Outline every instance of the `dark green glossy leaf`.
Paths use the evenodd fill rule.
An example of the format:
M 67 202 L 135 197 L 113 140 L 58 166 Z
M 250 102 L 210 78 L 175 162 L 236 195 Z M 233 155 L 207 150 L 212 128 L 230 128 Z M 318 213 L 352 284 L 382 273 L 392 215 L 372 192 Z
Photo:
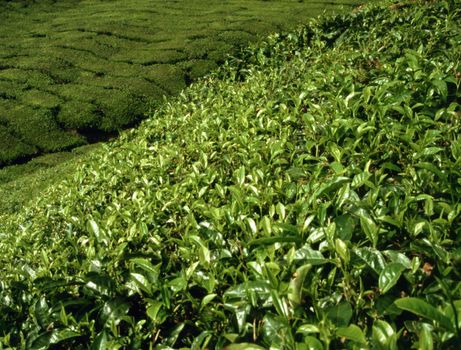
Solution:
M 184 276 L 180 276 L 172 280 L 168 283 L 168 285 L 174 293 L 176 293 L 184 290 L 187 286 L 187 281 Z M 151 289 L 150 282 L 148 285 L 146 281 L 146 287 L 147 285 L 150 291 L 150 287 Z
M 437 309 L 422 299 L 411 297 L 396 300 L 395 303 L 400 309 L 408 311 L 424 318 L 430 321 L 439 323 L 443 328 L 450 331 L 454 331 L 454 326 L 448 317 L 443 314 Z
M 356 222 L 356 221 L 352 216 L 348 215 L 342 215 L 335 218 L 334 221 L 336 225 L 336 232 L 339 238 L 345 241 L 347 241 L 351 239 L 355 228 Z
M 400 277 L 402 273 L 406 268 L 406 267 L 399 263 L 390 263 L 384 267 L 379 276 L 379 287 L 382 294 L 386 293 L 396 284 Z
M 141 268 L 145 271 L 149 273 L 150 273 L 151 276 L 156 277 L 158 276 L 159 270 L 160 265 L 158 265 L 154 266 L 149 260 L 141 258 L 132 258 L 134 259 L 130 259 L 130 261 Z
M 215 293 L 207 295 L 202 299 L 200 307 L 203 308 L 208 304 L 214 300 L 217 296 L 217 294 L 213 294 Z
M 302 301 L 303 289 L 304 282 L 308 273 L 312 269 L 312 265 L 308 264 L 304 265 L 297 269 L 290 282 L 288 292 L 288 299 L 292 302 L 299 305 Z
M 443 180 L 445 179 L 445 175 L 433 164 L 428 162 L 421 162 L 417 164 L 416 163 L 415 167 L 427 170 L 438 176 L 441 180 Z
M 207 348 L 208 344 L 212 338 L 213 337 L 212 332 L 208 331 L 205 331 L 201 333 L 196 337 L 195 338 L 191 346 L 191 350 L 194 350 L 203 349 Z
M 151 285 L 149 281 L 143 274 L 135 273 L 130 273 L 130 278 L 128 284 L 127 282 L 127 287 L 132 290 L 138 293 L 142 293 L 143 292 L 147 294 L 147 295 L 151 295 L 152 293 Z
M 105 302 L 103 307 L 101 311 L 101 319 L 105 322 L 114 321 L 116 325 L 120 322 L 121 318 L 127 314 L 129 310 L 130 306 L 128 303 L 123 300 L 119 299 L 112 299 L 114 300 L 109 300 Z
M 48 331 L 42 334 L 34 340 L 29 349 L 37 350 L 48 349 L 51 345 L 60 343 L 69 339 L 75 338 L 80 336 L 80 334 L 76 332 L 69 329 L 55 329 L 57 330 Z
M 97 243 L 101 243 L 105 242 L 106 238 L 105 235 L 100 229 L 97 223 L 93 220 L 89 220 L 87 226 L 88 231 L 93 234 L 96 239 Z
M 329 261 L 330 260 L 326 259 L 320 251 L 313 250 L 309 245 L 306 245 L 296 251 L 294 257 L 295 260 L 299 260 L 306 264 L 316 265 L 328 263 Z
M 52 331 L 49 331 L 42 334 L 35 339 L 30 346 L 30 350 L 44 350 L 49 348 L 51 344 L 51 337 L 53 333 Z
M 279 295 L 276 290 L 271 290 L 271 294 L 272 302 L 277 313 L 279 315 L 286 318 L 287 320 L 289 317 L 289 313 L 290 313 L 288 304 L 285 298 Z
M 165 310 L 164 311 L 164 306 L 162 302 L 151 300 L 150 300 L 147 308 L 146 311 L 147 316 L 155 323 L 153 324 L 159 324 L 163 323 L 166 319 L 167 318 L 167 314 Z
M 422 323 L 420 332 L 419 336 L 419 340 L 418 349 L 423 350 L 433 350 L 433 339 L 432 335 L 433 329 L 428 324 Z
M 173 329 L 166 340 L 166 344 L 167 344 L 171 347 L 173 347 L 177 341 L 180 336 L 181 333 L 185 326 L 185 323 L 181 323 Z
M 437 90 L 440 95 L 444 98 L 446 98 L 448 93 L 448 90 L 446 82 L 443 80 L 437 79 L 433 79 L 432 82 L 433 86 L 436 87 Z
M 334 324 L 338 327 L 346 327 L 349 323 L 352 317 L 352 315 L 353 311 L 351 306 L 348 302 L 344 301 L 337 305 L 329 308 L 327 311 L 326 315 L 331 321 Z
M 322 344 L 317 338 L 311 336 L 308 336 L 304 337 L 304 343 L 307 344 L 309 350 L 323 350 L 324 348 Z
M 270 293 L 270 286 L 267 282 L 263 281 L 250 281 L 252 282 L 247 282 L 239 285 L 235 287 L 228 289 L 224 294 L 224 299 L 241 299 L 246 297 L 248 292 L 264 293 L 262 294 L 267 295 Z
M 409 258 L 404 254 L 400 253 L 401 252 L 390 250 L 388 250 L 383 252 L 391 261 L 393 263 L 398 263 L 405 267 L 405 268 L 410 269 L 411 267 L 411 262 Z
M 385 349 L 393 350 L 397 350 L 397 336 L 393 328 L 385 321 L 381 320 L 377 320 L 373 323 L 372 334 L 373 346 L 380 350 L 387 350 Z
M 358 326 L 352 324 L 347 327 L 341 327 L 336 330 L 336 334 L 338 337 L 342 337 L 357 343 L 365 345 L 367 342 L 365 336 L 363 332 Z
M 115 285 L 113 280 L 107 274 L 94 272 L 90 272 L 84 277 L 84 281 L 86 282 L 85 286 L 95 292 L 102 295 L 110 295 L 113 291 L 115 289 Z
M 51 343 L 53 344 L 57 344 L 61 342 L 72 338 L 79 337 L 81 334 L 72 330 L 68 329 L 64 329 L 54 332 L 51 338 Z
M 106 331 L 101 331 L 96 337 L 94 341 L 91 346 L 91 350 L 106 350 L 108 345 L 107 340 L 107 336 Z
M 293 340 L 293 336 L 291 332 L 291 328 L 286 319 L 281 317 L 274 316 L 270 314 L 266 314 L 264 318 L 263 329 L 263 335 L 267 343 L 271 344 L 271 346 L 282 346 L 291 343 Z
M 50 321 L 49 320 L 50 308 L 47 303 L 44 297 L 42 297 L 36 302 L 34 310 L 34 315 L 37 321 L 42 328 L 46 328 L 48 325 Z
M 351 180 L 347 177 L 342 176 L 338 176 L 328 182 L 320 187 L 316 192 L 314 196 L 319 197 L 323 194 L 329 194 L 329 193 L 334 191 L 341 187 L 342 185 L 350 181 Z
M 237 305 L 233 306 L 237 327 L 239 334 L 243 334 L 245 330 L 246 322 L 249 314 L 251 310 L 251 306 L 248 304 L 238 303 Z M 227 307 L 230 304 L 226 304 Z
M 378 241 L 378 233 L 379 229 L 375 222 L 369 217 L 365 216 L 361 216 L 360 219 L 361 226 L 363 231 L 368 239 L 373 245 L 373 247 L 375 247 Z
M 354 250 L 355 254 L 358 256 L 365 262 L 379 275 L 383 270 L 386 264 L 384 258 L 381 253 L 377 250 L 372 248 L 363 247 L 365 248 L 359 248 Z
M 350 252 L 348 247 L 346 243 L 340 239 L 338 237 L 335 241 L 335 250 L 336 252 L 344 262 L 346 264 L 348 264 L 350 259 Z

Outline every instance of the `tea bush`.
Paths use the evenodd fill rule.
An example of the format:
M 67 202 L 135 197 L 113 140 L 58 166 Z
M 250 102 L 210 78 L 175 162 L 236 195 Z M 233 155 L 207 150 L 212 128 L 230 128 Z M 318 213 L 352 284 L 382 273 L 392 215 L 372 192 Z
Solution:
M 0 301 L 0 331 L 3 348 L 141 349 L 206 348 L 253 349 L 411 349 L 457 349 L 460 341 L 461 291 L 460 83 L 461 6 L 459 2 L 420 2 L 410 1 L 363 7 L 354 13 L 310 21 L 297 31 L 270 36 L 265 42 L 251 48 L 165 104 L 135 130 L 123 134 L 120 140 L 105 146 L 67 180 L 19 214 L 4 217 L 0 224 Z
M 6 134 L 0 144 L 0 167 L 45 153 L 69 149 L 90 141 L 87 137 L 88 131 L 97 139 L 134 125 L 165 95 L 170 96 L 176 94 L 199 75 L 209 72 L 203 68 L 215 66 L 240 47 L 257 39 L 257 35 L 292 26 L 303 21 L 306 17 L 320 14 L 324 10 L 339 10 L 341 5 L 349 7 L 359 1 L 345 2 L 337 0 L 320 4 L 300 3 L 288 0 L 267 3 L 259 0 L 240 0 L 231 2 L 194 0 L 165 3 L 159 0 L 78 1 L 74 0 L 14 0 L 0 3 L 0 105 L 7 101 L 11 107 L 0 109 L 0 118 L 12 119 L 23 125 L 13 128 L 4 123 L 2 133 Z M 51 127 L 49 133 L 46 128 L 37 128 L 37 123 L 29 123 L 29 119 L 40 120 Z M 40 143 L 29 135 L 40 133 Z M 49 113 L 54 114 L 54 121 L 49 120 Z M 75 106 L 82 103 L 81 113 Z

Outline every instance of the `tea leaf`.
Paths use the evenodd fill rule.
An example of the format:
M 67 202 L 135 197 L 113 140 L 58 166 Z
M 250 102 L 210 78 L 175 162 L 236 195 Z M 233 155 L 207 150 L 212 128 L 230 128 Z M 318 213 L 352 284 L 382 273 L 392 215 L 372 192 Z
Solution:
M 400 309 L 408 311 L 413 313 L 426 319 L 430 321 L 438 322 L 441 326 L 450 331 L 454 331 L 454 326 L 450 320 L 438 310 L 434 307 L 423 300 L 418 298 L 409 297 L 396 300 L 395 303 Z
M 393 263 L 386 265 L 379 275 L 379 287 L 382 294 L 386 293 L 396 284 L 405 268 L 402 264 L 398 263 Z
M 341 327 L 336 330 L 336 335 L 340 337 L 343 337 L 354 342 L 361 344 L 367 344 L 367 343 L 366 339 L 362 331 L 358 326 L 352 324 L 347 327 Z
M 346 327 L 349 323 L 352 317 L 352 313 L 353 313 L 351 305 L 347 302 L 344 301 L 337 305 L 329 308 L 327 312 L 327 316 L 336 326 L 341 327 Z

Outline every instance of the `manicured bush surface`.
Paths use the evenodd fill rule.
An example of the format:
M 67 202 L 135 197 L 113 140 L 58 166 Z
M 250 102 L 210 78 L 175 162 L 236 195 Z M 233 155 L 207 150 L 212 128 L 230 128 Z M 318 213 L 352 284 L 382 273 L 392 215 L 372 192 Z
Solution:
M 50 347 L 81 349 L 155 348 L 304 349 L 458 349 L 461 338 L 460 159 L 461 10 L 459 2 L 411 2 L 367 6 L 353 13 L 313 21 L 295 33 L 271 36 L 266 42 L 244 52 L 213 75 L 184 91 L 177 99 L 165 104 L 136 130 L 124 133 L 121 139 L 109 145 L 35 205 L 0 220 L 0 333 L 4 347 L 38 349 Z
M 36 199 L 43 195 L 46 188 L 62 181 L 63 177 L 70 176 L 74 173 L 78 164 L 84 163 L 91 153 L 99 147 L 99 144 L 92 144 L 75 148 L 70 151 L 64 152 L 57 152 L 44 155 L 35 158 L 27 163 L 19 165 L 13 165 L 0 170 L 0 213 L 4 214 L 9 213 L 18 213 L 32 200 Z M 5 142 L 10 142 L 7 138 Z
M 244 0 L 229 1 L 213 0 L 166 1 L 161 0 L 73 1 L 13 0 L 0 2 L 0 106 L 0 120 L 14 120 L 14 126 L 8 122 L 1 123 L 4 136 L 0 145 L 0 166 L 24 160 L 38 154 L 68 149 L 89 141 L 86 137 L 89 128 L 94 135 L 117 131 L 138 122 L 148 112 L 152 101 L 160 101 L 164 95 L 173 96 L 197 77 L 224 60 L 226 55 L 256 39 L 259 34 L 287 28 L 325 10 L 339 9 L 340 5 L 350 6 L 356 3 L 339 1 L 312 4 L 288 0 L 278 1 Z M 41 119 L 46 126 L 40 127 Z M 38 143 L 36 134 L 41 135 Z

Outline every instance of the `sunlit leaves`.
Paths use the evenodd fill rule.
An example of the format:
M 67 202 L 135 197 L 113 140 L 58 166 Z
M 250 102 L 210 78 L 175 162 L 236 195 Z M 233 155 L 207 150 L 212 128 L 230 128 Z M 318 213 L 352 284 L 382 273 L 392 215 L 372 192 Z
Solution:
M 1 282 L 0 297 L 18 330 L 7 328 L 17 341 L 25 333 L 48 337 L 48 327 L 75 331 L 82 336 L 62 340 L 70 343 L 86 336 L 89 344 L 102 344 L 108 348 L 119 346 L 220 348 L 265 347 L 299 349 L 354 348 L 396 349 L 400 347 L 449 348 L 459 336 L 460 265 L 459 242 L 460 196 L 459 167 L 459 106 L 454 101 L 459 92 L 440 71 L 452 71 L 455 47 L 439 48 L 439 29 L 461 17 L 448 14 L 438 2 L 395 9 L 371 9 L 311 25 L 292 35 L 274 35 L 256 49 L 249 49 L 222 69 L 164 106 L 137 130 L 126 134 L 78 172 L 74 184 L 57 188 L 48 201 L 24 214 L 18 234 L 6 233 L 13 244 L 3 244 L 9 272 Z M 403 24 L 416 18 L 413 31 Z M 443 85 L 432 81 L 443 79 L 447 85 L 446 97 Z M 421 38 L 427 38 L 433 43 L 421 46 Z
M 358 326 L 354 325 L 350 325 L 347 327 L 342 327 L 337 329 L 336 331 L 336 335 L 338 336 L 357 343 L 364 345 L 368 344 L 367 343 L 365 336 L 361 329 Z
M 382 350 L 386 349 L 393 350 L 397 350 L 397 342 L 398 336 L 393 328 L 385 321 L 381 320 L 377 320 L 373 323 L 372 332 L 372 338 L 374 346 L 378 349 Z
M 379 287 L 382 294 L 384 294 L 392 288 L 398 281 L 401 275 L 405 268 L 402 264 L 398 263 L 393 263 L 386 265 L 379 275 Z
M 306 264 L 297 269 L 293 276 L 290 282 L 288 292 L 288 299 L 292 302 L 299 305 L 302 301 L 304 283 L 308 274 L 312 267 L 310 264 Z

